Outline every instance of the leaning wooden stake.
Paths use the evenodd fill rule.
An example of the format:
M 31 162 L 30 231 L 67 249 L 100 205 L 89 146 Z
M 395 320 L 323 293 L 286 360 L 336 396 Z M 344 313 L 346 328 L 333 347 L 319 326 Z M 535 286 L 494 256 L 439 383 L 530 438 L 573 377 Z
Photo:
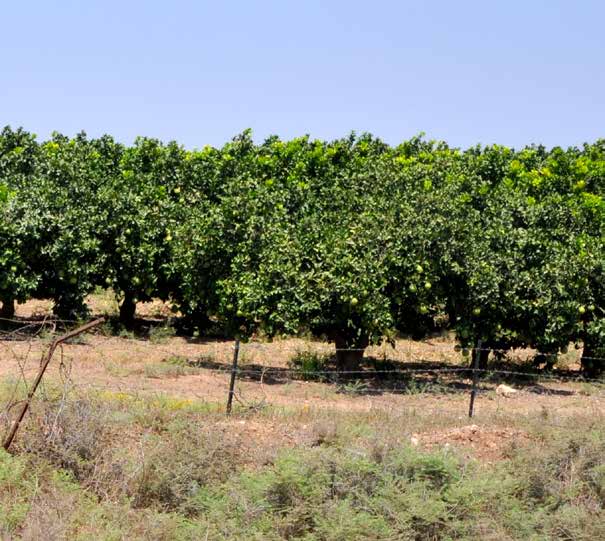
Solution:
M 236 339 L 235 344 L 231 375 L 229 388 L 229 392 L 226 410 L 227 415 L 231 415 L 232 405 L 233 399 L 235 391 L 235 384 L 238 366 L 238 361 L 240 345 L 240 341 Z
M 469 410 L 469 418 L 472 418 L 474 413 L 474 405 L 475 399 L 477 392 L 477 386 L 479 363 L 480 359 L 482 350 L 482 342 L 483 341 L 479 340 L 476 347 L 474 359 L 472 379 L 472 387 L 470 399 Z
M 47 353 L 43 358 L 38 374 L 17 417 L 12 426 L 10 432 L 3 443 L 3 449 L 8 450 L 12 443 L 23 419 L 29 408 L 34 395 L 41 381 L 55 351 L 58 346 L 66 341 L 79 335 L 99 325 L 105 321 L 105 318 L 100 318 L 71 331 L 53 341 Z

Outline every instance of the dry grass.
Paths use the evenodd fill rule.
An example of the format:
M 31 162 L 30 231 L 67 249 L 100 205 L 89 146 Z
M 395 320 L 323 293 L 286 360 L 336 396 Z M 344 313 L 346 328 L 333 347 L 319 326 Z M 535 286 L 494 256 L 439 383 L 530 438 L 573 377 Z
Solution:
M 484 495 L 486 483 L 510 466 L 524 498 L 535 498 L 542 531 L 554 538 L 589 538 L 599 529 L 585 522 L 587 509 L 597 514 L 602 485 L 599 444 L 583 438 L 605 425 L 603 386 L 594 383 L 541 381 L 531 378 L 507 380 L 521 391 L 511 399 L 493 392 L 499 380 L 482 380 L 473 421 L 467 419 L 469 381 L 460 375 L 426 373 L 344 381 L 309 381 L 285 371 L 298 363 L 322 364 L 334 351 L 330 344 L 296 339 L 242 345 L 234 415 L 224 416 L 233 343 L 225 340 L 191 340 L 174 335 L 161 324 L 151 336 L 96 334 L 58 350 L 37 400 L 15 444 L 16 458 L 0 457 L 0 482 L 0 536 L 27 539 L 169 539 L 238 538 L 252 524 L 257 539 L 284 539 L 315 532 L 309 539 L 349 539 L 368 531 L 399 531 L 400 537 L 374 535 L 376 539 L 402 538 L 416 530 L 418 539 L 457 538 L 442 528 L 450 518 L 437 493 L 431 492 L 430 513 L 400 516 L 409 529 L 394 530 L 382 515 L 359 515 L 342 502 L 341 485 L 356 494 L 364 493 L 367 480 L 387 499 L 370 505 L 399 507 L 387 494 L 398 483 L 411 482 L 399 478 L 401 471 L 384 468 L 407 447 L 432 459 L 404 458 L 408 467 L 460 475 L 451 457 L 484 472 L 488 477 L 471 479 L 473 494 Z M 370 349 L 366 369 L 401 369 L 451 366 L 469 362 L 446 336 L 424 343 L 399 340 L 394 351 L 389 345 Z M 31 340 L 0 341 L 0 404 L 19 397 L 35 373 L 51 337 L 41 333 Z M 493 520 L 478 507 L 467 510 L 474 518 L 474 538 L 525 538 L 507 525 L 520 510 L 513 490 L 505 496 L 512 507 Z M 339 479 L 327 493 L 316 493 L 304 484 L 318 471 Z M 582 496 L 566 495 L 564 515 L 549 510 L 550 501 L 566 482 Z M 20 307 L 19 315 L 45 314 L 42 302 Z M 566 354 L 559 368 L 576 368 L 577 351 Z M 568 474 L 572 467 L 583 472 L 580 487 Z M 412 486 L 406 506 L 413 510 L 418 503 Z M 0 411 L 5 428 L 15 410 Z M 525 353 L 519 352 L 511 361 L 523 367 Z M 507 490 L 512 477 L 500 476 L 498 483 Z M 336 534 L 322 530 L 321 514 Z M 94 298 L 98 312 L 108 299 Z M 366 479 L 361 473 L 366 467 L 375 472 Z M 540 469 L 559 480 L 549 482 Z M 309 466 L 302 474 L 295 461 Z M 557 463 L 553 453 L 568 457 Z
M 51 381 L 61 379 L 60 360 L 71 369 L 70 378 L 75 385 L 112 391 L 151 395 L 159 393 L 184 399 L 220 403 L 225 401 L 234 342 L 226 340 L 194 340 L 175 336 L 161 323 L 149 337 L 132 335 L 116 336 L 110 333 L 88 335 L 78 343 L 65 345 L 52 363 L 48 376 Z M 294 358 L 321 359 L 332 354 L 334 345 L 300 339 L 242 344 L 240 367 L 245 372 L 238 377 L 236 406 L 255 409 L 265 406 L 291 408 L 318 408 L 359 413 L 381 410 L 448 409 L 464 416 L 466 395 L 470 381 L 458 374 L 451 375 L 419 373 L 395 379 L 379 378 L 336 385 L 327 381 L 302 381 L 288 370 Z M 492 393 L 499 380 L 482 382 L 485 393 L 478 399 L 477 410 L 495 414 L 504 409 L 521 415 L 546 410 L 570 415 L 585 409 L 602 410 L 602 388 L 584 383 L 570 383 L 515 381 L 522 391 L 516 399 L 504 399 Z M 381 370 L 449 367 L 466 365 L 469 359 L 455 349 L 452 341 L 446 336 L 422 342 L 398 339 L 395 349 L 385 345 L 368 349 L 368 368 Z M 0 377 L 34 376 L 41 355 L 51 338 L 47 336 L 31 341 L 0 341 Z M 36 300 L 19 307 L 19 315 L 47 314 L 48 307 Z M 562 360 L 567 367 L 575 368 L 578 353 L 572 350 Z M 517 352 L 510 361 L 523 369 L 524 352 Z M 106 295 L 93 297 L 92 306 L 100 312 Z
M 3 466 L 7 459 L 0 455 L 0 508 L 0 524 L 8 535 L 18 534 L 19 539 L 86 539 L 200 539 L 209 531 L 210 538 L 240 539 L 244 532 L 255 532 L 251 538 L 295 539 L 315 531 L 320 539 L 364 538 L 373 530 L 377 539 L 406 538 L 430 539 L 478 537 L 520 539 L 544 527 L 550 538 L 586 538 L 599 532 L 598 524 L 586 523 L 587 513 L 602 514 L 605 477 L 602 473 L 602 453 L 604 449 L 603 417 L 499 414 L 478 416 L 474 425 L 451 411 L 406 410 L 389 412 L 378 409 L 363 413 L 310 408 L 266 408 L 253 413 L 242 411 L 229 418 L 204 406 L 172 400 L 93 392 L 64 397 L 59 389 L 47 389 L 47 399 L 37 401 L 15 448 L 18 456 Z M 550 506 L 556 498 L 568 510 L 563 513 Z M 528 522 L 521 529 L 512 516 Z M 329 531 L 342 533 L 333 537 L 326 536 Z

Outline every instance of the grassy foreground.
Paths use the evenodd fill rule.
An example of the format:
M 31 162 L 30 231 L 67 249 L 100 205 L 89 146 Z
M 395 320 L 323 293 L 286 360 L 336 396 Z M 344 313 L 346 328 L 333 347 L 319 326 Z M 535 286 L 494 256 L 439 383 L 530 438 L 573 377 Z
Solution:
M 49 395 L 37 404 L 11 455 L 0 451 L 0 531 L 3 539 L 275 539 L 336 540 L 365 539 L 604 539 L 605 535 L 605 433 L 599 420 L 588 416 L 552 423 L 540 418 L 516 421 L 533 444 L 518 447 L 511 440 L 500 460 L 488 462 L 467 457 L 447 444 L 429 449 L 411 444 L 410 433 L 429 423 L 429 417 L 304 411 L 266 410 L 250 415 L 241 411 L 227 421 L 214 405 L 160 398 L 144 398 L 105 393 L 87 394 L 65 400 Z M 292 442 L 262 431 L 266 426 L 305 427 L 310 437 Z M 445 415 L 429 416 L 432 429 L 462 422 Z M 257 429 L 245 431 L 252 422 Z

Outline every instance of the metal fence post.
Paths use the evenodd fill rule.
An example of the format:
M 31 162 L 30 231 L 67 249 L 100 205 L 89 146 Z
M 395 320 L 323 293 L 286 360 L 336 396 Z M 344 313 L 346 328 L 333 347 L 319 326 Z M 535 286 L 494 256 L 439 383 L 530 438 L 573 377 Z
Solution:
M 238 361 L 240 346 L 240 342 L 238 338 L 235 342 L 233 360 L 230 381 L 228 398 L 226 410 L 227 415 L 231 414 L 234 391 L 237 372 L 238 366 Z
M 31 387 L 16 419 L 13 423 L 9 433 L 3 443 L 3 448 L 8 451 L 25 416 L 29 408 L 38 387 L 54 354 L 55 350 L 68 340 L 94 328 L 105 321 L 105 316 L 79 327 L 69 332 L 53 341 L 47 353 L 42 357 L 39 371 Z
M 479 365 L 481 355 L 482 351 L 482 341 L 478 340 L 475 352 L 473 367 L 472 380 L 472 384 L 469 407 L 469 418 L 472 418 L 474 413 L 474 404 L 477 392 L 477 385 Z

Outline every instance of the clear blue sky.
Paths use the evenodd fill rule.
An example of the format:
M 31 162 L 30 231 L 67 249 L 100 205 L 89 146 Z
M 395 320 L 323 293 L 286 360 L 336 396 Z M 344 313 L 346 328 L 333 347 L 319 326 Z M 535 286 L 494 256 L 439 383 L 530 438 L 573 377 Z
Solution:
M 320 138 L 342 137 L 352 131 L 369 131 L 394 144 L 423 130 L 429 138 L 444 139 L 457 146 L 496 142 L 519 147 L 527 143 L 573 145 L 605 136 L 605 3 L 601 0 L 414 1 L 300 0 L 219 1 L 191 0 L 21 1 L 3 2 L 0 13 L 0 125 L 22 126 L 45 139 L 53 129 L 71 135 L 82 129 L 94 136 L 109 132 L 122 142 L 131 142 L 137 134 L 176 140 L 188 147 L 222 144 L 245 128 L 253 128 L 257 140 L 274 133 L 287 138 L 307 133 Z

